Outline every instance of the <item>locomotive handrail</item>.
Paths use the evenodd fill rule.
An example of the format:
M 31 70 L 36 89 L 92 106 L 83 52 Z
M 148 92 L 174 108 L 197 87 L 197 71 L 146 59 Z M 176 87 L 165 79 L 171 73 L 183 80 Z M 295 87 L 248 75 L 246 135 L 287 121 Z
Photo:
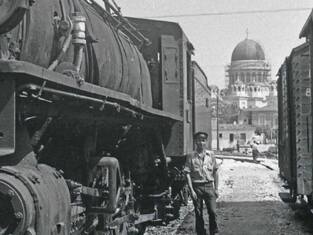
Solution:
M 112 10 L 116 17 L 112 16 L 112 14 L 106 14 L 106 16 L 116 23 L 117 27 L 117 28 L 121 28 L 124 29 L 125 32 L 142 44 L 149 46 L 151 43 L 152 42 L 141 33 L 125 18 L 121 15 L 120 11 L 115 8 L 109 1 L 104 1 L 106 7 L 110 10 Z M 98 3 L 93 0 L 91 0 L 92 3 L 94 7 L 99 8 L 95 10 L 97 10 L 101 9 L 103 13 L 106 13 Z

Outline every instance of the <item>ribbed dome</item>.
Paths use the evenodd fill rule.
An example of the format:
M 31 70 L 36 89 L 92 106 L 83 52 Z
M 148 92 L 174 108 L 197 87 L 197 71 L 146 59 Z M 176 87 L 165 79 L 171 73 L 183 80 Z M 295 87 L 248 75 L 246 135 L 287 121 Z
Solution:
M 238 44 L 233 51 L 231 61 L 248 60 L 265 60 L 265 57 L 264 52 L 260 44 L 259 45 L 256 41 L 249 39 L 245 39 Z

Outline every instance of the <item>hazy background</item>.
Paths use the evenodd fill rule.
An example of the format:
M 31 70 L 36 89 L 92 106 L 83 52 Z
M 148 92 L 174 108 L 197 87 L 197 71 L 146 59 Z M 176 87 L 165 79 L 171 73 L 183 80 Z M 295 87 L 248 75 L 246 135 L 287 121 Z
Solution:
M 128 16 L 178 22 L 195 48 L 195 54 L 194 58 L 204 70 L 211 84 L 215 84 L 221 87 L 224 87 L 225 66 L 230 63 L 231 55 L 234 48 L 240 41 L 246 39 L 246 30 L 248 29 L 248 37 L 260 43 L 264 49 L 266 58 L 272 64 L 272 78 L 274 79 L 279 68 L 284 59 L 290 52 L 292 48 L 299 45 L 304 42 L 304 39 L 299 40 L 299 34 L 311 11 L 313 4 L 312 0 L 179 0 L 175 1 L 167 0 L 114 0 L 121 8 L 123 15 Z M 229 12 L 243 12 L 247 12 L 244 14 L 229 14 Z M 200 14 L 206 14 L 217 13 L 221 15 L 206 15 L 194 16 Z M 276 10 L 292 9 L 289 11 L 276 11 Z M 271 10 L 273 12 L 254 12 Z M 255 13 L 246 13 L 251 10 Z

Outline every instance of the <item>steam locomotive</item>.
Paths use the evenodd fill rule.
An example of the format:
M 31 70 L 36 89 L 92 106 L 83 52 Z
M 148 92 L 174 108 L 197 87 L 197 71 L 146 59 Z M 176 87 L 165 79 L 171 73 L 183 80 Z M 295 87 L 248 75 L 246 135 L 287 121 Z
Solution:
M 311 207 L 313 204 L 312 196 L 313 196 L 312 174 L 313 170 L 312 157 L 312 146 L 313 142 L 312 127 L 312 67 L 312 25 L 312 13 L 301 31 L 300 37 L 306 37 L 308 40 L 292 50 L 290 55 L 286 58 L 279 71 L 278 76 L 278 102 L 279 124 L 279 136 L 278 140 L 279 162 L 280 175 L 286 180 L 286 187 L 289 188 L 289 195 L 281 193 L 281 198 L 287 202 L 294 202 L 299 199 L 308 203 Z
M 0 8 L 0 234 L 26 234 L 30 235 L 65 234 L 143 234 L 146 223 L 163 224 L 177 217 L 180 205 L 184 200 L 185 179 L 182 170 L 186 154 L 193 150 L 193 134 L 196 130 L 195 105 L 196 98 L 192 61 L 193 47 L 177 23 L 122 17 L 117 7 L 105 0 L 105 9 L 92 0 L 1 0 Z

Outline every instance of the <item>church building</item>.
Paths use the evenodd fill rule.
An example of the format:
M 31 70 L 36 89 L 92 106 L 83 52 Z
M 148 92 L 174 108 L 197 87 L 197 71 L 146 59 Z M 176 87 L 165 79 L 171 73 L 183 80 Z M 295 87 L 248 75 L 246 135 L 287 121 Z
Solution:
M 219 149 L 235 147 L 237 143 L 244 146 L 251 138 L 256 130 L 262 132 L 267 139 L 274 142 L 278 126 L 277 96 L 276 81 L 271 79 L 271 68 L 270 64 L 266 59 L 264 51 L 261 45 L 257 42 L 247 38 L 237 44 L 232 53 L 231 58 L 231 63 L 227 65 L 225 73 L 226 86 L 221 95 L 221 110 L 223 105 L 225 112 L 220 115 L 219 120 Z M 217 127 L 212 122 L 212 135 L 217 132 Z M 231 119 L 226 117 L 231 115 Z M 228 110 L 233 112 L 227 113 Z M 213 147 L 215 142 L 213 139 Z
M 271 80 L 271 68 L 269 62 L 265 58 L 265 54 L 260 44 L 253 40 L 249 39 L 245 39 L 238 44 L 233 51 L 231 58 L 231 63 L 227 66 L 226 75 L 227 90 L 225 99 L 237 104 L 240 109 L 255 108 L 260 108 L 265 107 L 272 98 L 277 97 L 276 82 Z

